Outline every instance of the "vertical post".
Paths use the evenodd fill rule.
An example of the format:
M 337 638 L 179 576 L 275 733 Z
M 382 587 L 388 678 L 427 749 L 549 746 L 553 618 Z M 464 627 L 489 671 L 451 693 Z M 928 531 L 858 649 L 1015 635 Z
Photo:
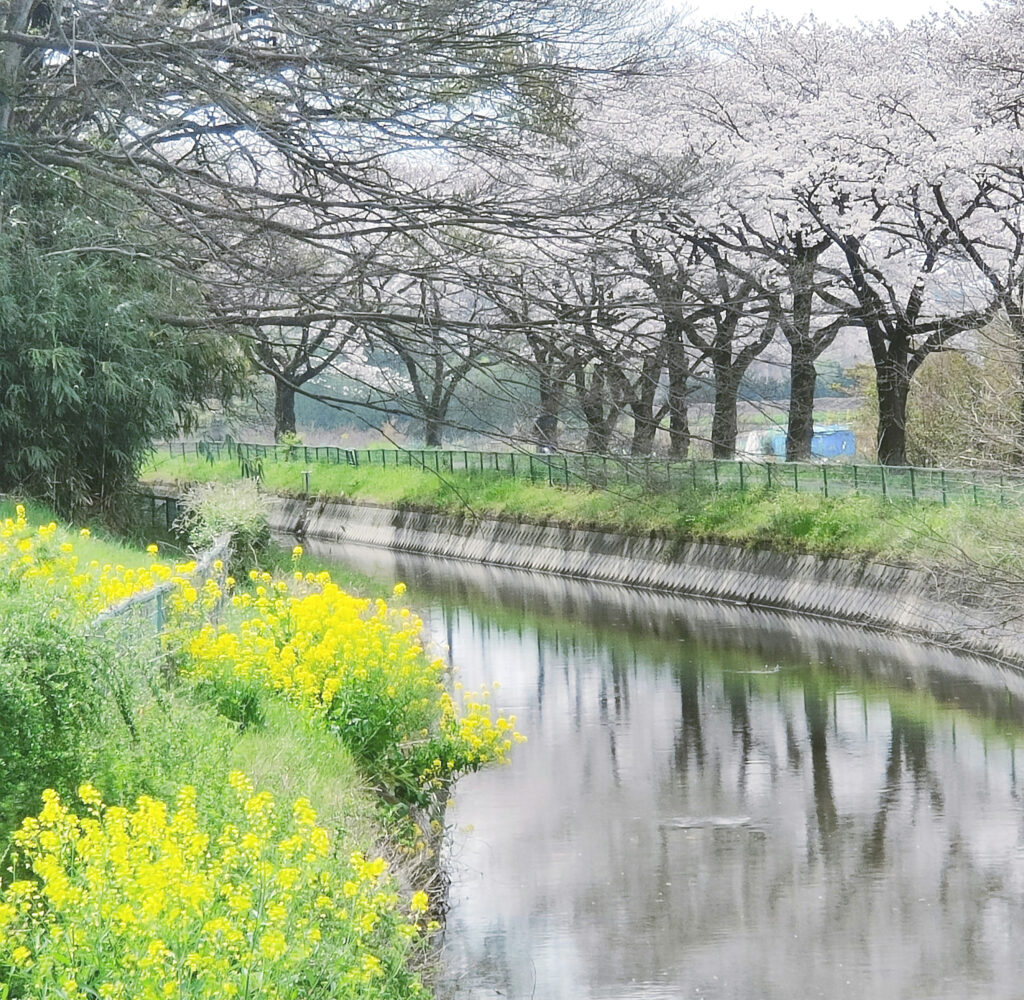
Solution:
M 853 474 L 854 493 L 859 492 L 858 485 L 858 468 L 856 464 L 853 464 L 852 466 Z
M 793 463 L 794 487 L 794 491 L 798 493 L 799 491 L 799 467 L 798 463 Z
M 534 457 L 531 452 L 529 455 L 529 462 L 530 480 L 531 484 L 535 482 L 535 474 Z
M 739 477 L 740 493 L 745 492 L 744 467 L 744 463 L 741 461 L 737 462 Z
M 307 496 L 310 491 L 310 480 L 311 470 L 307 469 L 303 471 L 304 481 L 304 492 Z
M 883 499 L 887 499 L 887 483 L 885 469 L 885 465 L 880 465 L 881 477 L 882 493 Z
M 568 461 L 567 456 L 563 455 L 564 483 L 567 488 L 569 485 L 569 478 Z
M 824 497 L 827 499 L 829 495 L 828 488 L 827 466 L 824 464 L 821 465 L 822 472 L 823 488 Z
M 434 457 L 435 471 L 439 471 L 439 452 L 435 451 L 434 453 Z
M 545 462 L 547 469 L 548 486 L 553 486 L 552 467 L 552 460 L 549 454 L 548 456 L 545 456 Z
M 719 488 L 719 470 L 718 463 L 717 459 L 713 459 L 713 465 L 714 481 L 715 489 L 718 490 Z
M 772 465 L 771 461 L 766 463 L 767 481 L 767 486 L 770 491 L 772 487 Z
M 695 492 L 698 486 L 697 475 L 697 466 L 695 458 L 691 458 L 690 462 L 691 468 L 691 474 L 692 488 Z
M 947 490 L 945 469 L 940 469 L 940 482 L 943 506 L 947 506 Z
M 974 505 L 978 506 L 978 496 L 977 481 L 976 472 L 972 472 L 972 487 L 973 499 Z
M 514 480 L 516 476 L 515 463 L 515 451 L 510 454 L 511 461 L 510 463 L 511 471 L 511 475 Z

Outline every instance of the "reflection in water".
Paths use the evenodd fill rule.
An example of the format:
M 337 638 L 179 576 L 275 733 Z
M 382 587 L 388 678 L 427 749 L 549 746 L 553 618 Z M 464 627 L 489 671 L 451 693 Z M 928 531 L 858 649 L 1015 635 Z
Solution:
M 529 737 L 510 766 L 463 779 L 449 817 L 453 824 L 451 909 L 445 943 L 448 994 L 454 998 L 797 998 L 998 998 L 1024 996 L 1024 842 L 1015 757 L 1024 711 L 1024 678 L 1010 670 L 839 626 L 582 583 L 349 550 L 345 561 L 407 582 L 436 642 L 448 645 L 466 687 L 500 678 L 499 701 Z

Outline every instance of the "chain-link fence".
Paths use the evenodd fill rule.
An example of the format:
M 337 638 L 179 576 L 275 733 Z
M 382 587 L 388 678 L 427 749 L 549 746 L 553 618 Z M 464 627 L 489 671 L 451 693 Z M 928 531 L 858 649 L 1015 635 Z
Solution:
M 295 485 L 316 491 L 315 466 L 334 465 L 423 468 L 437 473 L 454 472 L 508 478 L 557 486 L 588 485 L 602 489 L 638 484 L 651 491 L 776 489 L 818 493 L 827 497 L 853 494 L 939 503 L 1012 504 L 1024 502 L 1024 475 L 985 469 L 948 469 L 839 462 L 803 463 L 762 460 L 667 459 L 648 456 L 628 456 L 569 453 L 546 454 L 506 451 L 423 449 L 348 449 L 331 446 L 318 446 L 201 442 L 168 444 L 169 455 L 238 461 L 241 474 L 261 476 L 264 460 L 301 464 L 304 475 Z M 168 507 L 160 512 L 166 517 L 172 516 Z
M 194 568 L 150 589 L 133 595 L 106 609 L 89 622 L 85 631 L 88 638 L 106 645 L 116 654 L 109 658 L 109 676 L 96 679 L 116 704 L 127 727 L 134 733 L 133 708 L 142 692 L 152 692 L 155 687 L 168 680 L 173 661 L 173 643 L 169 628 L 174 622 L 171 606 L 173 596 L 185 581 L 200 588 L 207 579 L 215 579 L 222 591 L 230 550 L 231 535 L 224 535 L 217 538 L 212 546 L 195 561 Z M 219 604 L 198 612 L 205 622 L 216 617 L 221 609 Z M 189 626 L 194 628 L 199 622 L 190 621 Z

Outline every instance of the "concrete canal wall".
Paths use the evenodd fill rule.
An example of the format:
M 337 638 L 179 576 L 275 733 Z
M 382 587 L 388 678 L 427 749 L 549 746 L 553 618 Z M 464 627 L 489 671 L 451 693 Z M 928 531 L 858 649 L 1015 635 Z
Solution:
M 983 610 L 950 604 L 944 581 L 922 570 L 854 560 L 779 553 L 704 542 L 687 543 L 657 535 L 640 537 L 507 519 L 454 516 L 331 500 L 276 499 L 270 521 L 274 530 L 337 542 L 381 546 L 401 551 L 695 596 L 881 628 L 1024 664 L 1024 635 L 1003 627 Z

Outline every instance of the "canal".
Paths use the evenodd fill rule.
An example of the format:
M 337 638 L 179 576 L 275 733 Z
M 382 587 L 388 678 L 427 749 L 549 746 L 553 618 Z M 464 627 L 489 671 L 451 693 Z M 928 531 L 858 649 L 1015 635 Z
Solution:
M 452 828 L 447 863 L 452 877 L 440 996 L 454 1000 L 565 998 L 769 1000 L 803 998 L 1024 998 L 1024 806 L 1016 753 L 1024 746 L 1024 677 L 1014 671 L 913 643 L 823 622 L 480 566 L 308 542 L 307 549 L 383 581 L 403 580 L 432 640 L 446 649 L 466 690 L 499 680 L 494 700 L 528 738 L 508 765 L 462 779 L 447 815 Z

